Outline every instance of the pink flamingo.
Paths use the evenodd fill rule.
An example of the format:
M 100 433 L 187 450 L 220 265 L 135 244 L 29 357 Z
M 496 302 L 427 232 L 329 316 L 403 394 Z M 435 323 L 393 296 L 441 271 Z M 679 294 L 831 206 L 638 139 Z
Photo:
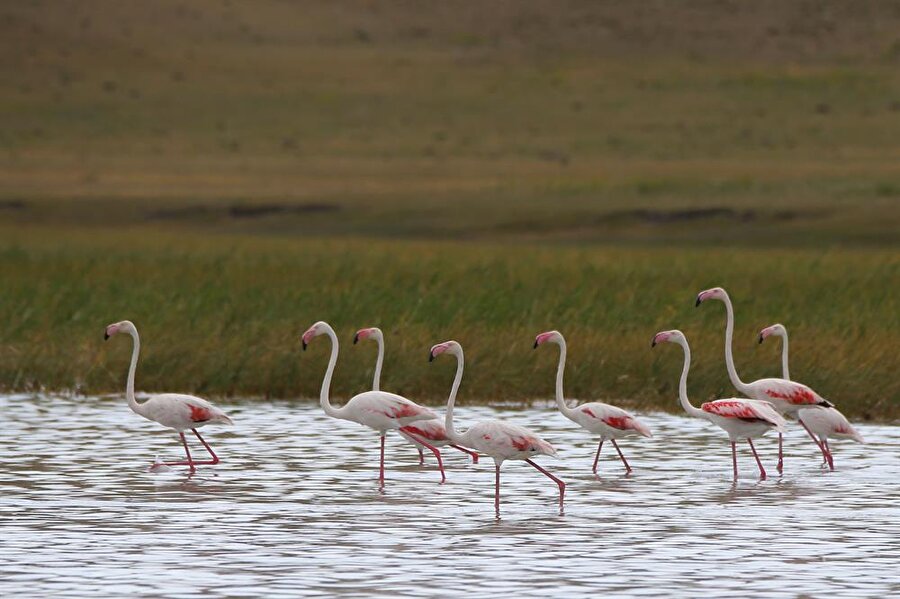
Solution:
M 168 466 L 187 465 L 193 473 L 198 465 L 216 465 L 220 460 L 196 429 L 211 423 L 233 424 L 231 420 L 223 411 L 204 399 L 189 395 L 169 393 L 154 395 L 142 403 L 137 402 L 134 389 L 136 368 L 140 351 L 140 342 L 138 332 L 134 324 L 128 320 L 108 325 L 103 339 L 107 340 L 118 333 L 127 333 L 133 338 L 133 352 L 126 385 L 126 396 L 129 407 L 136 413 L 146 418 L 178 432 L 186 453 L 186 461 L 164 462 Z M 211 456 L 210 461 L 196 461 L 192 459 L 184 431 L 191 430 L 200 441 Z
M 734 321 L 733 307 L 730 298 L 724 289 L 718 287 L 699 292 L 696 301 L 696 306 L 709 299 L 721 300 L 726 306 L 725 359 L 729 378 L 737 390 L 751 398 L 771 403 L 780 413 L 798 417 L 798 420 L 819 448 L 819 443 L 812 432 L 798 415 L 800 409 L 817 405 L 827 407 L 834 407 L 831 403 L 820 396 L 806 385 L 782 378 L 771 378 L 761 379 L 745 384 L 736 373 L 732 351 L 732 341 Z M 783 472 L 783 433 L 779 431 L 779 455 L 777 469 L 779 473 Z
M 430 410 L 398 395 L 376 390 L 364 392 L 352 397 L 343 407 L 334 408 L 329 401 L 330 386 L 339 351 L 338 339 L 332 327 L 327 322 L 319 321 L 310 327 L 302 336 L 302 347 L 304 351 L 313 338 L 324 334 L 328 336 L 332 343 L 331 355 L 321 389 L 320 403 L 325 413 L 332 417 L 352 421 L 373 429 L 380 434 L 380 459 L 379 482 L 384 485 L 384 458 L 385 436 L 388 430 L 397 429 L 417 421 L 433 419 L 437 416 Z M 433 452 L 437 458 L 442 477 L 442 483 L 446 480 L 439 451 L 422 440 L 422 444 Z
M 833 471 L 834 467 L 833 455 L 828 444 L 828 437 L 852 439 L 860 443 L 865 443 L 863 439 L 842 413 L 832 407 L 815 406 L 799 410 L 798 417 L 818 437 L 825 464 Z M 783 341 L 782 352 L 782 360 L 783 378 L 790 381 L 788 357 L 788 335 L 785 327 L 780 324 L 775 324 L 761 330 L 759 334 L 759 344 L 771 336 L 781 337 Z
M 424 465 L 423 445 L 419 439 L 424 439 L 435 447 L 449 446 L 471 456 L 473 463 L 478 463 L 478 453 L 452 443 L 447 436 L 445 428 L 438 418 L 431 420 L 420 420 L 399 429 L 400 435 L 410 443 L 417 448 L 419 456 L 419 464 Z M 358 330 L 352 342 L 356 345 L 360 339 L 371 339 L 376 340 L 378 351 L 373 380 L 373 391 L 380 391 L 380 378 L 384 355 L 384 338 L 381 329 L 374 327 Z
M 562 334 L 555 330 L 539 334 L 535 339 L 534 348 L 547 342 L 556 343 L 560 348 L 560 353 L 556 379 L 556 401 L 560 412 L 568 418 L 588 431 L 601 436 L 593 465 L 593 471 L 596 475 L 600 451 L 605 440 L 610 439 L 629 474 L 632 470 L 615 439 L 637 435 L 648 437 L 652 436 L 649 428 L 626 411 L 620 408 L 600 402 L 593 402 L 580 405 L 573 409 L 567 406 L 563 392 L 563 381 L 566 358 L 566 343 Z
M 552 445 L 528 429 L 496 420 L 487 420 L 476 423 L 463 433 L 456 432 L 453 423 L 453 410 L 457 393 L 461 382 L 464 365 L 464 356 L 462 348 L 455 340 L 433 345 L 429 354 L 429 361 L 433 361 L 435 357 L 444 353 L 449 353 L 457 358 L 457 369 L 448 400 L 445 422 L 445 428 L 450 439 L 455 443 L 472 448 L 493 458 L 495 463 L 495 510 L 499 515 L 500 497 L 500 467 L 505 460 L 523 460 L 551 479 L 558 485 L 560 510 L 563 506 L 565 483 L 534 462 L 530 458 L 537 455 L 547 455 L 558 457 Z
M 766 474 L 751 439 L 762 436 L 770 429 L 782 431 L 786 421 L 769 402 L 750 399 L 736 398 L 722 399 L 702 404 L 700 409 L 694 407 L 690 402 L 687 395 L 687 380 L 691 359 L 690 349 L 686 339 L 681 331 L 672 330 L 657 333 L 651 342 L 651 348 L 662 342 L 671 342 L 680 345 L 684 351 L 684 365 L 679 386 L 679 398 L 682 406 L 689 415 L 711 421 L 728 433 L 731 443 L 733 462 L 734 480 L 738 478 L 736 450 L 736 442 L 746 439 L 757 462 L 761 479 L 766 479 Z

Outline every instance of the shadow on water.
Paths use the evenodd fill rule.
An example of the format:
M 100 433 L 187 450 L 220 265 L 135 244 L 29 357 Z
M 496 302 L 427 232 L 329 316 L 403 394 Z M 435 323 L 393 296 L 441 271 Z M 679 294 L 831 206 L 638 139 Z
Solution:
M 620 444 L 635 471 L 627 476 L 616 454 L 601 454 L 598 476 L 590 473 L 597 442 L 551 409 L 460 408 L 461 423 L 497 416 L 534 428 L 554 443 L 562 459 L 539 462 L 567 482 L 565 510 L 560 514 L 556 484 L 523 463 L 503 464 L 501 518 L 494 512 L 493 463 L 487 458 L 474 465 L 462 452 L 444 451 L 448 480 L 442 486 L 433 458 L 419 467 L 417 451 L 396 436 L 388 436 L 386 482 L 382 489 L 377 482 L 378 440 L 374 434 L 353 424 L 329 419 L 313 404 L 254 403 L 252 410 L 229 406 L 237 426 L 206 430 L 206 437 L 224 461 L 191 474 L 182 467 L 149 470 L 155 459 L 181 459 L 178 437 L 131 413 L 120 399 L 0 396 L 0 481 L 3 560 L 0 564 L 0 591 L 4 596 L 61 594 L 117 597 L 139 595 L 276 596 L 388 593 L 413 596 L 513 593 L 594 596 L 600 591 L 621 595 L 692 594 L 787 596 L 841 592 L 880 596 L 899 590 L 896 570 L 900 559 L 900 428 L 889 426 L 860 426 L 869 444 L 835 443 L 837 472 L 822 471 L 814 447 L 794 428 L 786 436 L 786 469 L 781 477 L 774 472 L 775 439 L 757 443 L 770 478 L 760 481 L 749 452 L 739 453 L 740 480 L 732 482 L 729 444 L 721 432 L 707 423 L 663 414 L 643 415 L 655 434 L 653 439 L 627 439 Z

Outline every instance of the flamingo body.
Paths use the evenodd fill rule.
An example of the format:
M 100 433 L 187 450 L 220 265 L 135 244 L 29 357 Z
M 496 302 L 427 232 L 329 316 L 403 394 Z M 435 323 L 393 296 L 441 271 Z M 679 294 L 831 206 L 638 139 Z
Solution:
M 368 391 L 359 394 L 350 399 L 343 407 L 336 409 L 340 414 L 339 418 L 356 422 L 382 433 L 392 429 L 397 429 L 417 421 L 433 419 L 437 417 L 434 412 L 399 395 L 381 391 Z
M 170 462 L 164 465 L 187 465 L 193 473 L 196 465 L 213 465 L 218 463 L 219 459 L 209 445 L 196 429 L 211 423 L 234 424 L 225 412 L 206 400 L 190 395 L 170 393 L 154 395 L 140 404 L 135 398 L 135 374 L 140 351 L 140 340 L 138 332 L 134 324 L 126 320 L 106 326 L 105 340 L 119 333 L 126 333 L 133 338 L 133 352 L 126 385 L 126 397 L 129 407 L 137 414 L 178 432 L 186 453 L 186 461 Z M 191 430 L 209 453 L 212 460 L 199 462 L 192 459 L 184 433 L 187 430 Z

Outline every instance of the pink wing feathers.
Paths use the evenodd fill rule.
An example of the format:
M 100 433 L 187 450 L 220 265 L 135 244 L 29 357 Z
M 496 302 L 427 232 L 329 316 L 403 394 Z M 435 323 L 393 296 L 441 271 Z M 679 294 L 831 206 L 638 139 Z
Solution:
M 600 420 L 609 427 L 621 430 L 633 430 L 646 437 L 652 437 L 650 429 L 645 425 L 626 411 L 620 408 L 606 404 L 596 402 L 588 404 L 585 404 L 577 408 L 584 414 L 592 418 Z
M 778 430 L 782 429 L 786 423 L 784 419 L 777 412 L 772 405 L 766 402 L 746 399 L 723 399 L 701 404 L 701 409 L 705 412 L 727 418 L 734 418 L 747 421 L 760 420 L 770 423 Z

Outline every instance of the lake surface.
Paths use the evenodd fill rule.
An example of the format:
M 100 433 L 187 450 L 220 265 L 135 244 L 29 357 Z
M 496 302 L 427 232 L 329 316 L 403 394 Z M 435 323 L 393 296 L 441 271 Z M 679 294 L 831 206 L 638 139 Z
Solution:
M 459 427 L 486 417 L 499 417 L 534 428 L 557 446 L 560 460 L 540 456 L 539 462 L 568 483 L 564 513 L 559 513 L 556 484 L 522 462 L 504 464 L 502 517 L 497 519 L 493 505 L 493 462 L 485 457 L 475 466 L 458 450 L 444 450 L 448 481 L 442 486 L 432 458 L 419 468 L 417 451 L 392 433 L 387 440 L 387 485 L 378 489 L 378 435 L 356 424 L 329 419 L 314 403 L 222 402 L 236 426 L 204 428 L 203 434 L 224 461 L 190 476 L 185 468 L 149 471 L 156 456 L 172 461 L 183 457 L 177 435 L 132 413 L 121 398 L 0 396 L 0 592 L 3 596 L 182 597 L 270 597 L 308 595 L 482 596 L 596 596 L 599 592 L 639 596 L 714 594 L 718 596 L 882 596 L 900 593 L 900 426 L 859 425 L 867 445 L 833 440 L 837 472 L 822 471 L 815 447 L 795 425 L 786 436 L 786 472 L 780 478 L 775 471 L 776 437 L 756 443 L 771 478 L 761 482 L 746 444 L 739 455 L 742 479 L 732 484 L 729 446 L 724 432 L 703 421 L 656 413 L 641 415 L 654 432 L 654 439 L 628 439 L 619 443 L 636 472 L 626 477 L 612 447 L 604 446 L 599 479 L 590 473 L 596 441 L 549 406 L 523 410 L 460 406 L 457 411 Z M 192 452 L 200 460 L 204 449 L 193 439 Z

